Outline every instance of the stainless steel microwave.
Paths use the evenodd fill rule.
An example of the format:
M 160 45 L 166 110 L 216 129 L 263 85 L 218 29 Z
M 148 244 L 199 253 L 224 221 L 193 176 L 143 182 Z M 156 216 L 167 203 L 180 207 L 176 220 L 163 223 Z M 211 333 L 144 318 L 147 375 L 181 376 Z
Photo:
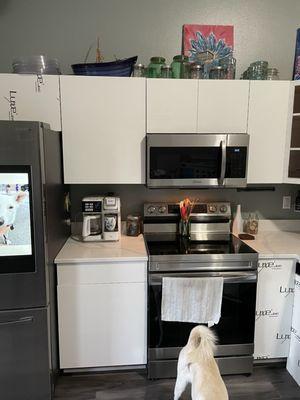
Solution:
M 179 188 L 224 187 L 245 187 L 247 182 L 247 163 L 248 155 L 249 135 L 245 134 L 147 134 L 147 155 L 146 182 L 148 187 L 153 188 L 168 188 L 175 187 Z

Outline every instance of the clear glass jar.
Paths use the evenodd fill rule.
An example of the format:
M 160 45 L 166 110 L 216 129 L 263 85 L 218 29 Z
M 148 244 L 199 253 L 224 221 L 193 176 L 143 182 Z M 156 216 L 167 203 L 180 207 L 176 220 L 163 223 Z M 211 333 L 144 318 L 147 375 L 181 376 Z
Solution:
M 173 77 L 172 72 L 172 67 L 169 65 L 165 65 L 161 67 L 161 78 L 164 78 L 168 79 Z
M 132 76 L 135 77 L 145 77 L 145 68 L 144 64 L 135 64 L 133 67 L 133 71 Z
M 150 59 L 150 63 L 148 66 L 148 77 L 151 78 L 160 78 L 161 76 L 161 69 L 165 64 L 165 58 L 163 57 L 151 57 Z
M 190 73 L 190 78 L 193 79 L 203 79 L 204 77 L 204 69 L 202 65 L 198 64 L 191 64 Z
M 187 56 L 181 55 L 177 55 L 173 57 L 173 61 L 171 64 L 173 74 L 173 78 L 178 79 L 186 77 L 187 73 L 187 71 L 185 70 L 189 69 L 189 66 L 186 65 L 189 64 L 189 60 Z
M 265 80 L 267 79 L 268 63 L 267 61 L 257 61 L 255 62 L 250 64 L 250 79 L 255 80 Z
M 259 220 L 258 215 L 255 216 L 250 214 L 249 215 L 245 222 L 245 232 L 252 235 L 256 235 L 258 232 L 258 228 Z
M 236 71 L 236 59 L 233 57 L 231 57 L 228 62 L 227 69 L 227 79 L 235 79 Z
M 220 66 L 215 66 L 211 68 L 209 74 L 209 79 L 226 79 L 227 70 L 224 67 Z
M 141 232 L 141 220 L 140 216 L 136 215 L 129 215 L 127 216 L 126 225 L 126 232 L 127 236 L 139 236 L 139 235 Z
M 276 68 L 268 68 L 267 73 L 267 80 L 279 80 L 278 69 Z

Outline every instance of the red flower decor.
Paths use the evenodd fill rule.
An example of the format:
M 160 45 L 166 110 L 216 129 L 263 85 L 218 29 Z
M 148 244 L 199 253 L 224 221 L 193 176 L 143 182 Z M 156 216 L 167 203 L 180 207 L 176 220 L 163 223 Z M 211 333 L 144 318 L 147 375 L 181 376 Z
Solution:
M 185 198 L 184 200 L 180 201 L 180 211 L 181 219 L 187 221 L 188 221 L 194 205 L 194 201 L 193 203 L 189 198 Z

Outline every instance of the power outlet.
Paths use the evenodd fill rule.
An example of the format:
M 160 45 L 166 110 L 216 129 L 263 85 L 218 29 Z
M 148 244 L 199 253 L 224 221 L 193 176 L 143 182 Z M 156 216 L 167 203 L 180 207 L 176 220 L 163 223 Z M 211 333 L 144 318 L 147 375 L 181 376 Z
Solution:
M 291 209 L 291 196 L 283 196 L 283 201 L 282 208 L 285 209 Z

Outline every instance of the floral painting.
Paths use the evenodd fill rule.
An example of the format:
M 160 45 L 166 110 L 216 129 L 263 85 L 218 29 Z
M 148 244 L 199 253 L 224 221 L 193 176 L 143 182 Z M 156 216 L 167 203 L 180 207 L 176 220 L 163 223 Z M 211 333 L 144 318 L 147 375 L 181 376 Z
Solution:
M 300 80 L 300 29 L 297 29 L 296 45 L 295 54 L 294 66 L 293 79 L 296 80 Z
M 225 25 L 227 26 L 219 25 L 202 25 L 188 24 L 183 26 L 183 49 L 184 55 L 188 56 L 191 62 L 209 62 L 212 64 L 217 64 L 221 61 L 225 61 L 232 57 L 233 51 L 233 26 Z

